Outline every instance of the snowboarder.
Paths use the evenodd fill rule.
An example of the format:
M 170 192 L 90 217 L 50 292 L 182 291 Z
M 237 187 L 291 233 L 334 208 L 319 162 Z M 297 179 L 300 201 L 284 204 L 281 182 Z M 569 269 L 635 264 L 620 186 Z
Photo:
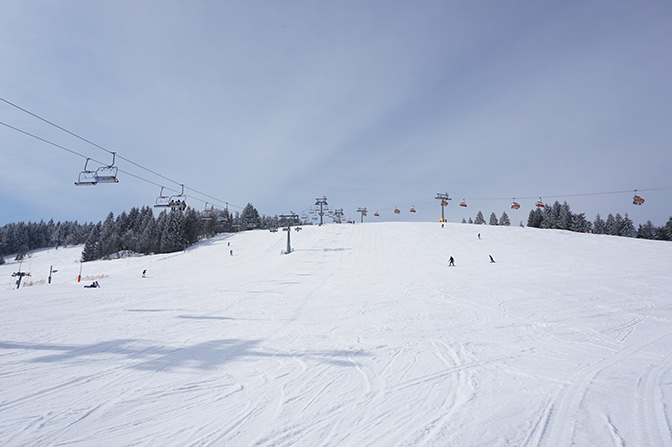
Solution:
M 233 250 L 230 250 L 230 256 L 233 256 Z
M 454 258 L 451 256 L 449 259 L 449 266 L 453 266 L 455 265 L 454 262 Z
M 147 269 L 143 270 L 142 275 L 143 278 L 147 277 L 146 276 L 146 270 Z
M 481 239 L 481 236 L 479 232 L 478 235 L 478 239 Z
M 491 263 L 495 263 L 495 261 L 492 256 L 493 255 L 489 255 L 490 259 L 490 260 Z

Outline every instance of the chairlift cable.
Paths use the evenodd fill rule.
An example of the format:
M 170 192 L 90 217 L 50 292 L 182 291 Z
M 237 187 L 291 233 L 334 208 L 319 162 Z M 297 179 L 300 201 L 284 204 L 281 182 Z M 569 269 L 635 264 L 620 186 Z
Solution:
M 107 166 L 107 163 L 95 159 L 56 143 L 31 133 L 23 130 L 4 122 L 0 121 L 0 124 L 6 127 L 55 147 L 58 148 L 85 159 L 88 159 L 103 166 Z M 121 169 L 119 169 L 119 172 L 148 183 L 158 187 L 165 186 L 148 179 Z M 194 189 L 185 187 L 185 188 L 223 204 L 227 202 L 208 195 Z M 227 206 L 241 209 L 242 208 L 229 202 Z M 197 197 L 193 197 L 194 199 L 205 203 L 206 201 Z M 170 191 L 179 192 L 177 190 L 166 187 L 164 188 Z M 145 168 L 143 168 L 152 173 L 154 172 Z M 138 165 L 132 162 L 131 162 L 133 165 Z M 118 154 L 117 157 L 122 158 Z M 181 186 L 183 184 L 176 183 Z

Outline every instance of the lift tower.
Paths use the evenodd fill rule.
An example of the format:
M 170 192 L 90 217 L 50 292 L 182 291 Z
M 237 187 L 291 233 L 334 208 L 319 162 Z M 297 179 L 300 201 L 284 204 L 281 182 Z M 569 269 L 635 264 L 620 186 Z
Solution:
M 448 196 L 448 193 L 437 193 L 437 195 L 434 199 L 441 200 L 441 222 L 445 222 L 444 209 L 447 204 L 448 206 L 448 201 L 452 199 Z
M 286 226 L 283 230 L 287 232 L 287 247 L 286 254 L 292 253 L 290 237 L 291 231 L 291 225 L 297 225 L 299 221 L 299 216 L 292 212 L 289 214 L 285 214 L 277 216 L 283 220 Z
M 361 207 L 357 209 L 357 212 L 361 213 L 361 218 L 360 223 L 363 223 L 363 217 L 367 215 L 367 209 L 366 207 L 362 208 Z
M 320 210 L 319 214 L 320 218 L 320 224 L 318 225 L 322 226 L 323 224 L 323 218 L 324 214 L 323 207 L 324 205 L 328 205 L 326 196 L 321 197 L 323 198 L 317 198 L 316 201 L 315 205 L 319 205 L 320 206 Z

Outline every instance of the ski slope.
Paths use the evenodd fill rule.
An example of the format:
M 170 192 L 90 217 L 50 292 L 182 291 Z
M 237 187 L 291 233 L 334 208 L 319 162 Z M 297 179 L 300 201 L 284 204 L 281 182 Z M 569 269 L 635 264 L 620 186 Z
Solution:
M 11 275 L 19 266 L 11 261 L 0 267 L 0 441 L 3 446 L 375 446 L 672 446 L 672 247 L 671 243 L 527 228 L 425 223 L 367 223 L 310 227 L 291 233 L 293 253 L 285 256 L 286 232 L 255 231 L 220 236 L 179 253 L 83 263 L 82 277 L 99 278 L 100 289 L 86 289 L 77 281 L 81 247 L 39 251 L 21 265 L 34 282 L 47 277 L 51 264 L 57 271 L 51 284 L 16 289 Z M 449 256 L 455 257 L 456 267 L 447 267 Z

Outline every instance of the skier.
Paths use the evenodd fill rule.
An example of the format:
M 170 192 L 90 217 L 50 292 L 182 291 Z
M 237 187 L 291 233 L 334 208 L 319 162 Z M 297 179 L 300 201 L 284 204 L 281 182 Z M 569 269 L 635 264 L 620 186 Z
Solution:
M 481 239 L 481 236 L 479 232 L 478 235 L 478 239 Z
M 146 270 L 147 269 L 143 270 L 142 275 L 143 278 L 147 277 L 146 276 Z
M 233 250 L 230 250 L 230 256 L 233 256 Z
M 451 256 L 449 259 L 449 266 L 453 266 L 455 265 L 454 262 L 454 258 Z
M 491 263 L 495 263 L 495 261 L 492 256 L 493 255 L 489 255 L 490 259 L 490 260 Z

